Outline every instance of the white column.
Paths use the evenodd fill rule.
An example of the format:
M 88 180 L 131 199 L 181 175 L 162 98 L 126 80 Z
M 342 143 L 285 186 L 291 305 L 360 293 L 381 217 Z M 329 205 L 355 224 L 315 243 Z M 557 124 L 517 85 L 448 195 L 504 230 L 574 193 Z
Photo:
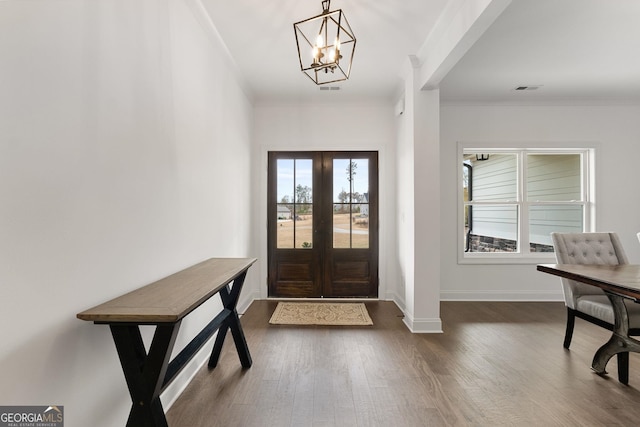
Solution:
M 508 6 L 512 0 L 456 0 L 449 3 L 440 19 L 415 56 L 410 57 L 404 70 L 404 112 L 398 128 L 397 164 L 398 172 L 398 257 L 402 280 L 397 293 L 404 296 L 405 323 L 412 332 L 443 332 L 440 316 L 440 232 L 441 227 L 440 206 L 440 115 L 439 84 L 450 70 Z
M 440 295 L 440 198 L 439 119 L 439 90 L 420 91 L 419 82 L 419 69 L 414 61 L 406 67 L 405 90 L 405 106 L 403 130 L 399 143 L 399 182 L 404 191 L 399 192 L 399 197 L 406 194 L 411 200 L 403 203 L 401 209 L 401 228 L 405 260 L 403 267 L 405 290 L 405 323 L 412 332 L 442 332 L 439 307 Z
M 440 231 L 441 227 L 440 212 L 440 142 L 439 89 L 415 92 L 414 113 L 414 156 L 415 242 L 415 305 L 412 332 L 440 332 L 442 328 L 440 318 Z

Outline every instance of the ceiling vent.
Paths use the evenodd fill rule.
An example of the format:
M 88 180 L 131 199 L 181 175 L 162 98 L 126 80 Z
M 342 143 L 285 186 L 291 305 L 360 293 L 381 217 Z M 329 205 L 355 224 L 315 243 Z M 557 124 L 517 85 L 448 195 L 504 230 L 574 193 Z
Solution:
M 526 86 L 519 86 L 515 88 L 514 89 L 514 90 L 519 91 L 532 90 L 536 90 L 543 86 L 541 85 L 530 85 Z
M 320 86 L 319 90 L 320 89 L 322 91 L 337 91 L 341 89 L 341 87 L 337 86 Z

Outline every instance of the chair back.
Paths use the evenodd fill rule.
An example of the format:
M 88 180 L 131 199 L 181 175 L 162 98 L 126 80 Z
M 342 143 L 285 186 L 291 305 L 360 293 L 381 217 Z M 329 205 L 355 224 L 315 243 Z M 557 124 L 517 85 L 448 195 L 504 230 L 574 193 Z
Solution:
M 616 233 L 597 232 L 595 233 L 551 233 L 557 262 L 561 264 L 613 265 L 628 264 L 628 260 L 621 243 Z M 584 284 L 568 279 L 562 278 L 563 291 L 566 305 L 575 310 L 577 298 L 583 295 L 599 295 L 604 293 L 597 287 Z

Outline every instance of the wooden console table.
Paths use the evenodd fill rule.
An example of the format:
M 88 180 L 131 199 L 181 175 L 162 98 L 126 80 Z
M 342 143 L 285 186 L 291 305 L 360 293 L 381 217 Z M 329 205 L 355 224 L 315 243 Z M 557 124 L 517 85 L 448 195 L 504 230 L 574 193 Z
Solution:
M 213 369 L 217 364 L 227 331 L 231 330 L 240 361 L 244 368 L 250 368 L 252 361 L 236 309 L 238 300 L 248 269 L 257 260 L 253 258 L 212 258 L 95 307 L 77 314 L 78 319 L 109 325 L 133 403 L 127 423 L 128 427 L 168 426 L 160 399 L 160 395 L 212 335 L 218 330 L 208 366 Z M 171 355 L 182 319 L 207 300 L 219 292 L 224 307 L 198 335 L 171 361 Z M 155 325 L 156 329 L 147 354 L 140 332 L 140 325 Z

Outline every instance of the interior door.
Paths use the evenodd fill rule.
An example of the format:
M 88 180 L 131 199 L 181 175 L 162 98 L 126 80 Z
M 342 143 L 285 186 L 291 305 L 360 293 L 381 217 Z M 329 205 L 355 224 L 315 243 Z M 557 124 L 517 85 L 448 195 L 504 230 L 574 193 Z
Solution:
M 268 190 L 268 279 L 269 297 L 378 297 L 378 171 L 377 152 L 269 152 Z

